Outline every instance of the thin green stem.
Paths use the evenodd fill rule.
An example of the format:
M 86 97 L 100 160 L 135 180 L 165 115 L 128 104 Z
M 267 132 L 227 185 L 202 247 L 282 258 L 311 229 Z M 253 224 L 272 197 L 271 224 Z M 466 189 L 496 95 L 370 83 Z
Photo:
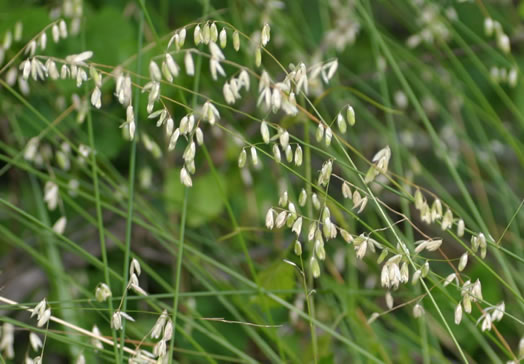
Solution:
M 129 270 L 133 220 L 134 202 L 135 177 L 136 159 L 137 136 L 132 138 L 130 150 L 129 172 L 127 193 L 128 201 L 127 217 L 126 222 L 125 245 L 124 259 L 122 290 L 124 297 L 122 304 L 122 311 L 126 312 L 127 306 L 127 301 L 125 293 L 128 285 Z M 143 40 L 144 14 L 141 10 L 139 14 L 138 43 L 138 51 L 136 68 L 138 73 L 140 72 L 142 63 L 142 52 L 141 54 Z M 140 96 L 140 91 L 135 88 L 134 101 L 134 118 L 136 125 L 135 133 L 138 134 L 140 124 L 138 121 Z M 123 343 L 125 338 L 126 320 L 123 320 L 120 342 Z M 123 344 L 120 347 L 120 360 L 123 360 Z
M 175 277 L 175 288 L 174 293 L 172 313 L 173 333 L 172 337 L 170 341 L 169 354 L 169 363 L 172 363 L 173 359 L 173 349 L 174 349 L 178 309 L 181 277 L 184 246 L 185 236 L 185 232 L 187 212 L 188 196 L 188 190 L 187 186 L 184 190 L 184 198 L 182 208 L 181 218 L 179 226 L 180 232 L 179 238 L 179 242 L 177 254 L 176 270 Z
M 87 123 L 90 147 L 91 151 L 90 155 L 92 163 L 92 174 L 96 212 L 97 226 L 99 234 L 100 248 L 102 258 L 102 262 L 104 266 L 104 280 L 111 292 L 111 283 L 109 275 L 109 264 L 107 256 L 107 252 L 104 229 L 103 216 L 100 193 L 98 174 L 98 167 L 96 159 L 96 149 L 94 140 L 93 123 L 91 109 L 89 109 L 87 116 Z M 120 362 L 118 349 L 115 344 L 113 348 L 116 362 Z M 108 300 L 109 317 L 111 317 L 113 313 L 113 305 L 112 300 Z M 117 342 L 117 335 L 116 330 L 113 328 L 111 329 L 114 342 Z

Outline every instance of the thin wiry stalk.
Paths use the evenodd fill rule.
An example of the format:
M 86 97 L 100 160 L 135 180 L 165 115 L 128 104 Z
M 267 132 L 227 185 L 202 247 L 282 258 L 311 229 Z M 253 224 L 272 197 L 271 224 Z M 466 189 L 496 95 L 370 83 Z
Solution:
M 412 101 L 426 126 L 436 146 L 442 148 L 441 143 L 432 127 L 416 97 L 399 69 L 394 59 L 378 34 L 375 28 L 371 27 L 371 28 L 377 36 L 376 38 L 380 46 L 395 72 L 407 93 L 411 101 Z M 440 316 L 447 330 L 454 342 L 462 358 L 466 362 L 468 362 L 464 353 L 453 332 L 450 328 L 432 295 L 430 293 L 424 280 L 420 280 L 423 286 Z M 479 216 L 474 204 L 465 188 L 465 187 L 455 169 L 452 165 L 447 155 L 445 155 L 445 159 L 448 166 L 459 187 L 463 192 L 469 205 L 472 206 L 472 210 L 477 213 L 478 218 L 482 221 Z M 364 9 L 361 13 L 368 23 L 372 23 L 368 15 Z M 385 219 L 389 224 L 389 220 L 384 213 L 381 207 L 377 205 Z M 400 244 L 401 241 L 396 234 L 394 228 L 393 231 Z M 376 203 L 376 200 L 374 196 L 368 188 L 371 196 Z M 413 266 L 414 264 L 411 257 L 407 256 Z
M 105 283 L 111 291 L 111 283 L 109 275 L 108 263 L 105 236 L 105 232 L 103 220 L 103 214 L 101 206 L 101 201 L 98 176 L 98 167 L 95 153 L 91 153 L 91 158 L 93 167 L 92 170 L 93 186 L 95 193 L 96 216 L 96 221 L 98 228 L 100 244 L 100 248 L 102 259 Z M 88 127 L 89 140 L 92 151 L 96 150 L 94 140 L 93 128 L 91 111 L 88 111 L 87 119 Z M 113 307 L 112 300 L 108 300 L 109 317 L 111 317 L 113 313 Z M 114 349 L 115 361 L 119 362 L 119 353 L 116 346 L 113 346 Z M 117 335 L 116 330 L 112 329 L 113 342 L 117 342 Z
M 304 127 L 305 153 L 305 169 L 306 189 L 308 196 L 312 196 L 312 180 L 311 161 L 312 163 L 310 144 L 310 124 L 307 120 Z M 308 313 L 311 317 L 315 317 L 315 309 L 314 296 L 309 294 L 313 286 L 313 279 L 309 273 L 306 278 L 304 275 L 302 283 L 304 287 L 304 293 L 306 297 L 306 301 Z M 311 320 L 309 323 L 312 347 L 314 359 L 316 363 L 318 359 L 318 343 L 316 329 Z M 306 204 L 308 216 L 313 216 L 312 200 L 308 198 Z M 306 272 L 302 257 L 300 257 L 300 261 L 302 272 Z
M 135 177 L 136 155 L 136 138 L 133 138 L 130 148 L 129 175 L 129 179 L 127 192 L 128 200 L 128 205 L 126 225 L 124 263 L 122 275 L 124 279 L 123 280 L 122 291 L 125 296 L 122 303 L 122 309 L 125 313 L 127 306 L 127 295 L 125 295 L 127 288 L 129 273 L 130 255 L 132 234 L 134 201 Z M 141 11 L 139 15 L 138 36 L 137 72 L 141 71 L 142 61 L 141 53 L 143 39 L 144 17 L 144 13 Z M 138 90 L 135 90 L 134 101 L 134 118 L 138 121 L 140 94 Z M 126 320 L 124 320 L 120 337 L 122 343 L 125 337 Z M 121 347 L 119 360 L 120 364 L 123 360 L 122 349 Z
M 386 112 L 385 116 L 391 131 L 391 143 L 393 156 L 393 162 L 397 171 L 402 175 L 404 174 L 402 163 L 402 159 L 400 157 L 399 143 L 397 131 L 395 127 L 395 122 L 392 113 Z M 425 364 L 429 364 L 431 361 L 429 350 L 430 347 L 428 342 L 427 331 L 427 322 L 425 317 L 421 317 L 419 321 L 420 339 L 422 345 L 423 361 Z M 386 77 L 382 76 L 380 79 L 380 91 L 386 108 L 391 109 L 391 101 L 389 95 L 388 85 Z M 406 200 L 402 199 L 401 204 L 403 214 L 409 218 L 410 214 L 408 203 Z M 375 59 L 379 59 L 379 51 L 375 35 L 372 38 L 372 47 L 375 55 Z M 408 241 L 414 241 L 412 230 L 407 227 L 404 235 Z M 366 1 L 367 10 L 372 21 L 374 22 L 373 15 L 369 1 Z M 420 289 L 418 286 L 416 293 L 420 296 Z
M 515 340 L 506 341 L 521 323 L 515 310 L 524 302 L 520 292 L 524 283 L 514 279 L 522 269 L 518 185 L 516 173 L 506 173 L 515 156 L 522 159 L 522 144 L 517 140 L 522 125 L 506 122 L 507 115 L 521 117 L 511 88 L 487 75 L 490 66 L 515 67 L 519 58 L 496 50 L 497 42 L 479 36 L 471 21 L 462 19 L 462 7 L 479 10 L 472 4 L 443 6 L 421 2 L 394 7 L 387 3 L 349 4 L 351 11 L 339 20 L 344 4 L 313 2 L 305 8 L 299 0 L 284 6 L 297 11 L 293 16 L 260 4 L 259 9 L 229 1 L 231 9 L 213 9 L 209 1 L 201 0 L 205 16 L 160 37 L 165 21 L 187 22 L 186 15 L 174 18 L 157 10 L 164 8 L 141 0 L 128 10 L 141 17 L 145 45 L 118 66 L 87 61 L 103 78 L 103 108 L 89 111 L 87 130 L 76 125 L 75 116 L 80 114 L 78 100 L 54 119 L 44 104 L 52 105 L 62 86 L 39 97 L 39 92 L 52 89 L 31 81 L 31 96 L 6 87 L 5 105 L 22 105 L 9 110 L 24 125 L 15 132 L 23 146 L 25 136 L 36 135 L 42 148 L 56 153 L 70 144 L 73 159 L 85 142 L 94 154 L 67 169 L 46 154 L 47 169 L 9 142 L 16 125 L 8 118 L 7 142 L 0 142 L 1 175 L 11 178 L 21 171 L 39 184 L 53 182 L 60 190 L 60 213 L 72 218 L 66 235 L 53 232 L 49 224 L 43 223 L 24 189 L 26 184 L 9 183 L 7 196 L 0 196 L 6 221 L 14 223 L 3 230 L 9 245 L 25 251 L 39 268 L 54 270 L 45 254 L 34 251 L 33 242 L 52 237 L 57 247 L 81 262 L 74 272 L 90 272 L 88 286 L 61 272 L 54 281 L 70 284 L 79 298 L 50 302 L 109 325 L 112 304 L 94 302 L 92 280 L 122 282 L 125 291 L 117 298 L 139 322 L 128 326 L 119 343 L 148 351 L 160 348 L 145 328 L 165 309 L 176 318 L 176 342 L 170 340 L 169 356 L 197 355 L 211 363 L 221 360 L 212 353 L 215 347 L 227 351 L 230 361 L 322 361 L 329 355 L 361 363 L 371 360 L 393 363 L 404 350 L 424 360 L 476 359 L 482 354 L 499 363 L 498 355 L 513 358 Z M 195 133 L 184 133 L 176 150 L 164 158 L 168 138 L 143 119 L 137 137 L 131 144 L 134 154 L 104 156 L 104 135 L 94 128 L 99 118 L 106 120 L 108 134 L 114 133 L 121 119 L 110 109 L 115 99 L 109 92 L 121 74 L 131 76 L 130 94 L 161 86 L 159 98 L 147 109 L 164 108 L 177 125 L 181 114 L 193 114 L 200 133 L 205 132 L 205 147 L 197 146 L 197 158 L 183 165 L 190 171 L 183 183 L 217 181 L 220 187 L 210 203 L 220 200 L 219 213 L 194 229 L 192 218 L 206 213 L 206 206 L 191 202 L 169 168 L 180 160 L 178 150 L 194 140 Z M 354 252 L 358 242 L 338 239 L 327 244 L 322 274 L 313 280 L 306 259 L 316 254 L 307 242 L 301 258 L 290 255 L 289 230 L 270 234 L 253 218 L 274 201 L 273 193 L 286 183 L 290 201 L 296 205 L 297 192 L 304 188 L 310 198 L 295 211 L 308 224 L 319 221 L 317 210 L 326 208 L 337 228 L 375 240 L 381 253 L 398 254 L 403 242 L 408 249 L 401 253 L 408 280 L 429 262 L 432 268 L 421 283 L 403 285 L 400 291 L 377 279 L 377 269 L 386 267 L 371 253 Z M 234 102 L 220 92 L 223 79 L 230 83 L 242 70 L 260 86 L 263 70 L 268 71 L 273 98 L 283 77 L 294 77 L 286 87 L 298 93 L 298 115 L 286 115 L 256 106 L 253 89 Z M 193 30 L 215 26 L 227 30 L 226 60 L 221 61 L 227 75 L 211 81 L 206 72 L 217 54 L 193 39 Z M 188 52 L 197 59 L 194 76 L 156 77 L 153 63 L 149 76 L 129 68 L 149 57 L 158 67 L 172 56 L 178 61 Z M 270 143 L 278 146 L 280 127 L 289 132 L 290 146 L 304 148 L 305 167 L 276 159 L 256 134 L 263 120 L 269 125 Z M 410 210 L 416 201 L 415 189 L 422 191 L 424 203 L 436 198 L 454 214 L 450 227 L 440 229 L 440 217 L 427 224 Z M 481 278 L 490 298 L 479 298 L 461 326 L 447 325 L 456 307 L 461 307 L 467 281 Z M 409 16 L 423 21 L 431 17 L 443 23 L 449 34 L 413 47 L 399 28 L 415 35 L 424 30 L 419 21 L 403 22 Z M 370 183 L 361 184 L 366 169 L 376 164 L 367 157 L 386 143 L 391 146 L 392 168 Z M 341 65 L 329 83 L 310 75 L 310 92 L 300 91 L 298 75 L 337 57 Z M 330 44 L 327 32 L 336 31 L 343 19 L 345 35 L 354 21 L 361 30 L 350 56 Z M 128 297 L 130 258 L 140 261 L 144 275 L 139 280 L 152 295 Z M 259 281 L 272 267 L 288 263 L 303 271 L 302 279 L 279 277 L 272 282 Z M 495 314 L 496 297 L 505 297 L 507 312 L 503 324 L 486 328 L 485 319 L 477 326 L 478 315 Z M 263 171 L 248 165 L 238 173 L 233 154 L 250 148 L 263 160 Z M 435 234 L 446 242 L 437 255 L 413 253 L 416 239 L 434 239 Z M 346 132 L 337 128 L 337 113 L 348 103 L 357 112 L 357 124 Z M 489 229 L 496 238 L 488 237 L 489 255 L 485 259 L 467 239 Z M 478 4 L 482 16 L 498 19 L 504 32 L 515 22 L 503 19 L 502 7 Z M 346 192 L 337 190 L 342 183 L 374 202 L 358 213 Z M 425 299 L 433 302 L 425 316 L 412 318 L 402 315 L 407 306 Z M 95 346 L 50 331 L 48 339 L 91 352 Z M 331 126 L 333 144 L 312 141 L 316 125 Z M 334 170 L 326 182 L 316 182 L 317 166 L 325 160 L 333 161 Z M 202 103 L 211 102 L 221 113 L 213 127 L 207 125 Z M 97 354 L 101 361 L 122 362 L 130 352 L 115 356 L 108 347 Z M 186 46 L 163 47 L 182 30 L 189 32 Z M 123 275 L 111 269 L 109 262 L 123 251 L 125 258 Z M 235 55 L 231 50 L 232 32 L 240 30 L 241 50 Z M 176 254 L 175 285 L 163 278 Z M 165 217 L 185 215 L 184 234 Z M 34 61 L 68 63 L 68 59 L 36 54 Z M 129 171 L 119 172 L 122 155 L 136 176 L 132 190 Z M 290 214 L 291 207 L 280 200 L 276 212 Z M 466 222 L 465 236 L 455 232 L 459 218 Z M 262 66 L 254 68 L 254 51 L 262 51 Z M 100 257 L 89 250 L 93 238 L 102 249 Z M 470 259 L 465 272 L 456 268 L 464 255 Z M 307 352 L 297 351 L 296 344 L 311 339 Z M 76 197 L 68 195 L 72 179 L 78 180 Z M 1 321 L 30 330 L 25 324 L 7 319 Z M 448 272 L 455 272 L 456 280 L 447 287 Z M 131 247 L 131 237 L 148 243 Z M 454 90 L 463 103 L 448 100 Z M 273 39 L 268 41 L 266 21 L 271 27 Z M 204 160 L 209 162 L 196 173 L 195 166 Z M 388 23 L 381 16 L 383 11 L 391 11 Z M 212 312 L 205 297 L 217 302 Z M 147 143 L 159 145 L 161 157 Z M 116 248 L 103 254 L 110 240 Z M 5 77 L 12 85 L 13 69 Z M 427 336 L 428 328 L 437 334 L 435 338 Z M 281 283 L 290 289 L 272 289 Z M 119 229 L 118 221 L 126 221 L 124 229 Z M 317 195 L 313 211 L 311 194 Z M 103 56 L 95 49 L 95 60 Z M 223 317 L 206 317 L 211 312 Z
M 182 263 L 184 247 L 185 237 L 186 217 L 187 213 L 188 195 L 188 188 L 184 188 L 184 197 L 181 214 L 179 228 L 180 229 L 179 242 L 177 253 L 176 269 L 175 274 L 175 283 L 172 312 L 173 332 L 172 337 L 170 341 L 169 356 L 169 362 L 171 363 L 173 359 L 173 350 L 175 342 L 175 337 L 177 325 L 177 317 L 179 306 L 178 308 L 179 303 L 178 302 L 179 298 L 182 269 Z

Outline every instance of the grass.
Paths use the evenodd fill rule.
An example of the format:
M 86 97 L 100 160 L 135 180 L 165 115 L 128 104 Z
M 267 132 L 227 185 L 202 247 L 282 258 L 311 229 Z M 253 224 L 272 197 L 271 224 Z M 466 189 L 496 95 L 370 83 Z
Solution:
M 269 362 L 306 363 L 485 362 L 503 363 L 522 359 L 522 262 L 523 184 L 519 167 L 524 164 L 520 35 L 520 5 L 483 2 L 449 3 L 427 1 L 418 3 L 290 1 L 283 11 L 270 5 L 238 1 L 170 3 L 121 0 L 110 5 L 84 1 L 81 14 L 59 12 L 69 26 L 68 38 L 53 43 L 48 7 L 4 2 L 0 40 L 20 21 L 24 27 L 23 36 L 5 49 L 0 68 L 1 116 L 0 131 L 0 231 L 6 244 L 1 246 L 0 335 L 0 361 L 8 363 L 38 357 L 59 362 L 153 362 L 176 363 Z M 163 73 L 153 110 L 166 109 L 178 128 L 184 115 L 195 114 L 195 128 L 180 136 L 174 151 L 168 150 L 170 136 L 147 113 L 151 90 L 150 61 L 162 66 L 169 39 L 185 27 L 187 33 L 184 46 L 169 48 L 181 70 L 171 83 Z M 35 58 L 45 63 L 50 57 L 61 66 L 67 56 L 93 49 L 94 55 L 82 66 L 89 78 L 77 89 L 75 79 L 26 81 L 15 70 L 28 56 L 23 51 L 44 33 L 49 37 L 46 50 L 37 44 Z M 228 35 L 222 65 L 226 74 L 213 81 L 208 64 L 216 51 L 193 40 L 196 25 L 205 33 L 213 22 Z M 130 98 L 137 128 L 133 139 L 124 137 L 125 108 L 116 100 L 115 81 L 118 70 L 132 77 Z M 286 103 L 290 90 L 295 92 L 297 112 L 272 111 L 263 107 L 263 70 L 271 77 L 269 104 Z M 250 89 L 242 88 L 232 105 L 224 101 L 223 85 L 244 70 L 249 73 Z M 486 16 L 495 19 L 510 38 L 512 51 L 507 53 L 482 28 Z M 53 314 L 49 322 L 40 328 L 27 312 L 45 297 Z M 388 169 L 366 183 L 368 171 L 384 161 L 372 158 L 387 145 L 392 151 Z M 344 133 L 337 127 L 337 116 L 348 104 L 354 108 L 357 122 Z M 94 86 L 90 66 L 103 77 L 101 109 L 89 103 Z M 303 163 L 288 162 L 280 131 L 288 130 L 291 155 L 299 144 L 303 150 Z M 338 59 L 338 70 L 327 83 L 313 73 L 314 67 Z M 172 331 L 152 339 L 152 328 L 163 310 L 167 310 Z M 59 187 L 58 208 L 50 211 L 44 198 L 44 185 L 50 181 Z M 285 217 L 282 228 L 265 229 L 264 218 L 270 207 Z M 492 78 L 492 67 L 518 72 L 516 86 Z M 365 208 L 341 195 L 342 182 L 367 199 Z M 438 250 L 415 252 L 417 241 L 444 239 Z M 193 159 L 186 156 L 198 127 L 205 136 Z M 201 111 L 207 100 L 221 113 L 214 126 Z M 105 302 L 97 302 L 94 291 L 103 282 L 113 293 Z M 424 208 L 415 208 L 417 189 L 428 205 L 431 223 L 423 222 Z M 433 32 L 433 39 L 411 48 L 408 38 Z M 31 349 L 27 333 L 35 332 L 44 340 L 44 348 Z M 194 57 L 195 76 L 185 75 L 184 52 Z M 262 47 L 259 33 L 266 22 L 271 26 L 271 41 Z M 318 126 L 331 127 L 332 141 L 317 140 Z M 259 131 L 262 120 L 270 127 L 271 140 L 266 146 Z M 456 324 L 455 309 L 460 304 L 465 312 L 469 300 L 473 309 Z M 38 135 L 37 154 L 27 158 L 28 141 Z M 443 212 L 453 212 L 452 227 L 442 231 Z M 398 289 L 385 287 L 383 269 L 391 281 L 401 278 Z M 504 301 L 505 316 L 485 326 Z M 182 167 L 189 171 L 191 186 L 184 186 L 179 176 Z M 304 219 L 299 236 L 290 230 L 298 215 Z M 309 90 L 304 90 L 299 68 L 306 64 Z M 232 48 L 232 33 L 239 30 L 241 46 L 238 52 Z M 61 216 L 68 218 L 64 233 L 52 227 Z M 248 152 L 246 167 L 238 168 L 238 157 L 243 148 Z M 125 312 L 121 328 L 114 328 L 114 312 Z M 459 258 L 467 251 L 470 260 L 464 270 L 458 270 Z M 487 246 L 479 248 L 470 240 L 484 234 Z M 139 262 L 142 274 L 131 275 L 131 259 Z M 262 50 L 262 67 L 254 65 L 257 46 Z M 312 223 L 320 227 L 311 242 L 307 237 Z M 455 230 L 460 218 L 466 225 L 464 237 Z M 249 158 L 252 146 L 258 152 L 258 166 Z M 297 199 L 303 188 L 309 197 L 302 206 Z M 296 238 L 304 251 L 299 257 L 293 251 Z M 135 277 L 145 296 L 130 288 Z M 444 207 L 441 215 L 433 205 L 438 198 Z M 274 143 L 281 149 L 280 161 L 272 152 Z M 331 161 L 334 169 L 325 176 L 325 162 Z M 320 263 L 318 272 L 311 270 L 312 258 Z M 457 276 L 448 286 L 443 283 L 452 272 Z M 414 307 L 423 307 L 424 315 L 416 318 Z M 388 291 L 395 301 L 389 307 L 385 299 Z M 30 276 L 38 277 L 43 284 L 31 284 Z M 72 103 L 72 93 L 79 95 L 80 103 Z M 279 203 L 285 191 L 290 203 Z M 338 232 L 330 239 L 330 223 Z M 478 284 L 472 294 L 467 282 Z M 90 332 L 95 324 L 102 334 Z M 9 337 L 9 324 L 17 330 Z

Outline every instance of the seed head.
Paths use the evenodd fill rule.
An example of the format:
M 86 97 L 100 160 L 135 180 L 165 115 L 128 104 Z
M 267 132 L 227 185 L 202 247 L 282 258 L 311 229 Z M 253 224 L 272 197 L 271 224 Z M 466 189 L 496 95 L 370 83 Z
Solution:
M 52 37 L 54 42 L 57 44 L 60 38 L 60 32 L 59 28 L 57 24 L 54 24 L 52 27 Z
M 29 334 L 29 338 L 30 344 L 31 346 L 34 351 L 38 351 L 42 346 L 42 341 L 41 339 L 36 333 L 32 332 Z
M 459 271 L 463 271 L 467 264 L 468 260 L 468 254 L 466 251 L 460 258 L 458 268 Z
M 47 43 L 47 34 L 44 32 L 43 32 L 40 37 L 39 40 L 40 48 L 43 50 L 45 50 Z
M 211 57 L 210 62 L 210 69 L 213 80 L 217 80 L 217 75 L 220 74 L 220 75 L 225 76 L 226 75 L 224 70 L 221 65 L 217 57 Z M 215 43 L 210 43 L 213 44 Z
M 270 27 L 267 23 L 265 24 L 264 25 L 262 29 L 261 36 L 261 38 L 262 46 L 266 46 L 270 39 Z
M 297 238 L 294 243 L 294 252 L 297 256 L 301 256 L 302 254 L 302 246 L 299 240 Z
M 205 44 L 209 44 L 209 43 L 211 39 L 211 33 L 210 29 L 209 22 L 206 22 L 203 27 L 201 36 L 202 38 L 202 42 Z
M 64 233 L 66 226 L 67 222 L 67 218 L 63 216 L 56 221 L 52 228 L 55 233 L 61 235 Z
M 507 54 L 510 53 L 511 49 L 511 45 L 509 37 L 506 34 L 502 33 L 498 35 L 497 36 L 497 45 L 501 51 L 502 51 Z
M 162 79 L 162 75 L 160 70 L 156 62 L 152 60 L 151 60 L 149 64 L 149 71 L 150 77 L 153 81 L 158 82 Z
M 421 317 L 425 313 L 424 309 L 420 303 L 418 303 L 414 306 L 413 310 L 413 314 L 415 318 L 417 318 Z
M 351 199 L 352 197 L 352 193 L 349 185 L 345 180 L 342 185 L 342 193 L 344 198 L 349 199 L 347 198 Z
M 325 142 L 326 146 L 330 146 L 332 138 L 332 131 L 330 127 L 327 127 L 325 134 Z
M 115 329 L 116 330 L 120 330 L 122 327 L 122 319 L 121 312 L 119 311 L 115 311 L 112 316 L 111 321 L 111 328 Z
M 186 71 L 186 74 L 190 76 L 193 76 L 195 71 L 194 66 L 193 58 L 192 57 L 191 52 L 186 52 L 184 59 L 184 63 Z
M 302 165 L 303 159 L 303 154 L 302 149 L 299 144 L 295 150 L 294 159 L 295 165 L 300 166 Z
M 503 300 L 502 302 L 495 306 L 493 306 L 493 310 L 491 314 L 491 319 L 493 322 L 502 320 L 503 317 L 505 312 L 505 304 Z
M 464 312 L 469 313 L 471 313 L 472 307 L 471 302 L 471 298 L 469 295 L 465 295 L 463 298 L 462 302 L 463 306 Z
M 288 163 L 292 162 L 293 158 L 293 153 L 292 149 L 290 145 L 287 145 L 287 147 L 285 147 L 285 151 L 286 159 Z
M 424 202 L 424 198 L 422 194 L 418 188 L 417 189 L 415 192 L 414 198 L 415 204 L 416 209 L 421 210 Z
M 95 297 L 98 302 L 105 302 L 108 298 L 112 296 L 112 293 L 109 287 L 104 283 L 99 283 L 96 288 L 95 293 Z
M 350 233 L 343 229 L 340 229 L 340 233 L 342 237 L 346 242 L 346 243 L 351 244 L 353 241 L 354 240 L 353 237 Z
M 494 28 L 494 23 L 492 18 L 488 17 L 484 19 L 484 29 L 485 35 L 489 37 L 493 34 Z
M 238 164 L 239 168 L 243 168 L 245 166 L 247 158 L 247 154 L 245 150 L 246 149 L 242 149 L 242 150 L 239 156 L 238 160 Z
M 315 253 L 319 260 L 320 259 L 321 261 L 325 260 L 326 256 L 325 250 L 324 247 L 324 243 L 322 239 L 317 239 L 316 238 L 314 248 L 315 246 Z
M 315 257 L 312 257 L 310 261 L 310 267 L 312 274 L 314 278 L 318 278 L 320 275 L 320 267 L 318 261 Z
M 216 25 L 215 22 L 213 22 L 210 27 L 210 39 L 212 42 L 216 42 L 218 39 L 218 30 Z
M 233 41 L 233 46 L 235 50 L 236 51 L 238 52 L 240 48 L 240 40 L 239 33 L 236 29 L 233 33 L 232 37 Z
M 347 129 L 347 126 L 345 121 L 342 115 L 339 113 L 337 116 L 337 125 L 339 129 L 342 134 L 346 133 Z
M 393 296 L 392 296 L 390 291 L 387 291 L 386 296 L 385 294 L 385 299 L 387 308 L 391 310 L 394 304 Z
M 433 221 L 442 217 L 442 205 L 440 199 L 436 198 L 434 201 L 431 208 L 431 220 Z
M 51 316 L 51 309 L 49 308 L 47 308 L 42 314 L 37 317 L 38 321 L 36 326 L 41 327 L 45 325 L 49 320 Z
M 512 67 L 509 71 L 507 79 L 508 85 L 513 88 L 517 85 L 518 77 L 518 71 L 516 67 Z
M 227 43 L 227 34 L 225 28 L 222 28 L 219 35 L 219 42 L 221 47 L 224 48 L 226 47 Z
M 270 133 L 269 128 L 266 121 L 262 121 L 260 129 L 263 141 L 267 144 L 269 143 L 270 139 Z
M 50 181 L 49 181 L 45 183 L 44 192 L 44 200 L 47 204 L 48 209 L 52 211 L 53 210 L 55 209 L 58 204 L 59 195 L 59 191 L 58 187 L 54 182 Z
M 329 81 L 334 75 L 338 67 L 338 60 L 336 59 L 327 63 L 322 66 L 322 77 L 323 81 L 327 84 Z
M 167 319 L 167 321 L 164 328 L 163 334 L 163 338 L 161 338 L 165 341 L 169 341 L 171 339 L 173 330 L 173 325 L 171 319 Z
M 418 282 L 421 276 L 422 272 L 419 268 L 418 270 L 415 271 L 412 277 L 411 283 L 414 285 Z
M 165 132 L 167 136 L 171 137 L 171 134 L 172 136 L 174 129 L 174 122 L 172 118 L 170 117 L 169 116 L 165 122 Z M 157 122 L 157 126 L 159 126 L 158 124 Z
M 445 287 L 455 280 L 458 285 L 458 280 L 455 273 L 452 273 L 448 275 L 444 281 L 443 286 Z
M 441 226 L 442 230 L 446 230 L 451 227 L 452 227 L 453 221 L 453 215 L 450 209 L 447 209 L 447 210 L 442 219 L 442 221 Z
M 192 180 L 188 172 L 184 166 L 181 170 L 180 175 L 180 179 L 183 185 L 184 185 L 187 187 L 191 187 L 192 185 Z
M 314 220 L 310 225 L 309 227 L 308 236 L 308 241 L 312 241 L 315 237 L 317 229 L 317 224 Z
M 166 54 L 165 59 L 166 57 L 165 63 L 169 72 L 173 77 L 177 77 L 179 73 L 179 67 L 171 55 L 172 54 L 167 53 Z
M 274 226 L 274 210 L 271 208 L 267 211 L 265 219 L 265 224 L 267 229 L 272 230 Z
M 243 68 L 238 77 L 239 83 L 239 85 L 244 87 L 247 90 L 245 91 L 249 91 L 250 86 L 250 82 L 249 75 L 245 69 L 244 70 Z
M 276 162 L 279 163 L 281 162 L 281 153 L 279 148 L 277 144 L 275 143 L 272 148 L 273 154 L 274 157 Z
M 255 52 L 255 63 L 256 67 L 260 67 L 261 66 L 262 56 L 261 49 L 262 48 L 258 47 Z
M 135 272 L 137 276 L 140 276 L 141 272 L 141 267 L 139 261 L 134 258 L 132 258 L 130 266 L 130 275 L 133 275 Z
M 190 162 L 193 160 L 194 160 L 196 152 L 196 146 L 194 142 L 192 140 L 187 146 L 183 154 L 183 158 L 185 162 Z
M 84 62 L 88 60 L 93 56 L 93 52 L 91 51 L 85 51 L 78 54 L 76 54 L 70 55 L 65 58 L 66 62 L 73 65 L 85 65 L 85 63 Z
M 350 126 L 354 126 L 355 124 L 355 113 L 353 108 L 350 104 L 349 106 L 348 104 L 346 112 L 346 117 L 348 122 Z
M 481 329 L 483 332 L 486 331 L 490 331 L 492 327 L 492 322 L 491 317 L 489 314 L 485 314 L 481 325 Z
M 15 355 L 14 346 L 14 326 L 7 322 L 2 325 L 2 336 L 0 342 L 0 350 L 4 351 L 6 358 L 13 359 Z
M 91 343 L 95 348 L 96 349 L 100 350 L 103 349 L 103 345 L 101 341 L 96 338 L 92 337 L 91 338 Z M 91 331 L 96 337 L 100 337 L 101 336 L 101 332 L 100 331 L 96 325 L 94 325 Z
M 175 149 L 176 143 L 180 135 L 180 131 L 178 127 L 172 134 L 169 141 L 168 150 L 170 151 Z
M 442 244 L 442 239 L 436 239 L 432 240 L 421 240 L 414 243 L 418 246 L 415 249 L 415 253 L 419 253 L 424 250 L 430 251 L 430 252 L 438 250 Z
M 288 146 L 289 142 L 289 134 L 287 131 L 281 130 L 280 131 L 279 140 L 282 147 L 284 149 Z
M 465 225 L 463 220 L 461 219 L 460 219 L 457 224 L 457 235 L 458 237 L 462 237 L 464 235 Z
M 90 98 L 91 103 L 95 108 L 100 109 L 101 107 L 101 90 L 97 87 L 96 86 L 91 95 L 91 100 Z
M 305 206 L 305 205 L 307 201 L 307 193 L 305 189 L 303 188 L 300 193 L 298 202 L 301 207 Z
M 187 33 L 185 28 L 182 28 L 179 32 L 179 46 L 181 47 L 183 46 L 185 42 L 186 34 Z
M 463 314 L 462 304 L 459 302 L 454 312 L 454 321 L 456 325 L 459 325 L 461 323 Z
M 197 47 L 202 41 L 202 34 L 200 25 L 196 25 L 196 26 L 194 29 L 194 35 L 193 33 L 194 38 L 194 42 Z
M 298 238 L 299 235 L 300 236 L 301 231 L 302 227 L 302 217 L 300 217 L 294 221 L 292 228 L 292 232 L 295 232 Z
M 250 149 L 250 151 L 252 163 L 254 166 L 258 165 L 258 161 L 259 162 L 256 148 L 253 145 Z
M 315 193 L 313 193 L 312 196 L 312 202 L 315 209 L 319 210 L 321 206 L 321 204 L 317 194 Z
M 315 136 L 316 136 L 316 141 L 319 142 L 323 139 L 324 135 L 324 128 L 322 124 L 320 123 L 319 123 L 317 128 Z
M 356 255 L 357 259 L 362 259 L 365 255 L 367 251 L 368 244 L 368 240 L 369 239 L 365 238 L 361 240 L 355 240 L 354 246 L 355 246 Z M 398 270 L 398 265 L 397 268 Z
M 67 30 L 67 26 L 64 20 L 60 20 L 59 25 L 58 23 L 60 33 L 60 37 L 65 38 L 67 38 L 68 34 Z
M 277 215 L 275 222 L 275 226 L 278 228 L 282 228 L 284 225 L 286 221 L 287 216 L 287 212 L 284 210 Z
M 421 270 L 421 274 L 422 278 L 425 278 L 429 272 L 430 266 L 429 267 L 429 262 L 426 261 L 422 267 Z

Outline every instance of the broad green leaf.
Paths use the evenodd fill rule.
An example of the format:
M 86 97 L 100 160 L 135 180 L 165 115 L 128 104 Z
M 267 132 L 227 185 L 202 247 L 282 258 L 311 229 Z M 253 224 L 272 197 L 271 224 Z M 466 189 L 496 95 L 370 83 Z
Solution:
M 193 177 L 193 185 L 189 190 L 188 208 L 187 217 L 187 224 L 192 227 L 198 227 L 218 217 L 224 208 L 222 193 L 216 182 L 215 177 L 211 174 Z M 184 195 L 184 188 L 179 179 L 180 169 L 173 169 L 168 173 L 165 185 L 166 203 L 166 207 L 169 212 L 180 212 Z M 219 177 L 221 185 L 225 186 L 223 177 Z

